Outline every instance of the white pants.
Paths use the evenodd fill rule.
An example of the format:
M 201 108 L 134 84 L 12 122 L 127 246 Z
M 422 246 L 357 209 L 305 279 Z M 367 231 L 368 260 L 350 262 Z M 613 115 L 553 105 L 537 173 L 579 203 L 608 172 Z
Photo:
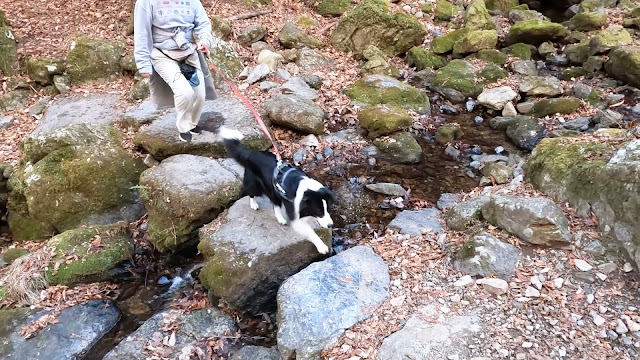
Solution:
M 188 132 L 198 124 L 201 115 L 205 100 L 205 93 L 204 76 L 202 72 L 198 56 L 196 52 L 187 57 L 186 62 L 196 68 L 198 77 L 201 83 L 196 87 L 192 87 L 186 78 L 181 73 L 178 63 L 165 55 L 155 47 L 151 54 L 151 58 L 154 69 L 171 88 L 173 92 L 177 117 L 176 124 L 178 131 L 182 133 Z

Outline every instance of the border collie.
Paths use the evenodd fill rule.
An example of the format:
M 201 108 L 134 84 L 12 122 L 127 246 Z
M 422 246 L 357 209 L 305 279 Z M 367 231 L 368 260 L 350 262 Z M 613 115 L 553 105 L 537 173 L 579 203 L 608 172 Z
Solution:
M 316 247 L 319 253 L 324 254 L 329 253 L 329 248 L 324 244 L 308 221 L 313 218 L 324 228 L 333 227 L 333 222 L 328 212 L 329 208 L 336 198 L 330 191 L 317 181 L 308 177 L 303 171 L 286 163 L 278 161 L 273 153 L 265 151 L 255 151 L 245 148 L 240 142 L 244 135 L 238 131 L 222 127 L 219 132 L 227 152 L 235 160 L 245 168 L 243 181 L 244 191 L 250 198 L 250 207 L 254 210 L 260 209 L 254 197 L 263 196 L 268 197 L 274 206 L 274 211 L 277 221 L 282 225 L 290 224 L 292 229 L 305 239 L 311 241 Z

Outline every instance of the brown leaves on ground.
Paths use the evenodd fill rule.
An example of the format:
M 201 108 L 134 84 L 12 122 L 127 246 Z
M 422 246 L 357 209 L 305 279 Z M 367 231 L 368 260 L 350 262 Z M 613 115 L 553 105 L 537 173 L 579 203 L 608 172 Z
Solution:
M 37 320 L 33 323 L 29 325 L 25 326 L 20 329 L 20 333 L 25 339 L 29 339 L 36 336 L 40 330 L 44 329 L 49 325 L 58 323 L 57 315 L 61 314 L 59 310 L 55 310 L 50 313 L 45 315 L 44 315 Z

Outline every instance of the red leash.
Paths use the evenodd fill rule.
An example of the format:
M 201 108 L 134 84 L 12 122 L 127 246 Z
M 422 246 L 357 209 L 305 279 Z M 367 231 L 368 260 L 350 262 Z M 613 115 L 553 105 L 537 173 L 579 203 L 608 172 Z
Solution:
M 250 103 L 242 94 L 222 73 L 213 63 L 209 61 L 210 68 L 214 70 L 217 74 L 221 76 L 224 81 L 230 86 L 233 91 L 243 102 L 250 110 L 257 121 L 262 130 L 267 136 L 271 142 L 277 159 L 281 161 L 281 156 L 275 142 L 259 114 L 253 107 Z

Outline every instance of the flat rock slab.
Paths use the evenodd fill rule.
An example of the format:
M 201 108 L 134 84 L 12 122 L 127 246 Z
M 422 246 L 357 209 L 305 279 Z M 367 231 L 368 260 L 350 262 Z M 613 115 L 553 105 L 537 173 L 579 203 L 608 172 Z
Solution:
M 388 227 L 394 229 L 398 229 L 400 234 L 406 234 L 414 236 L 419 236 L 423 234 L 423 231 L 434 231 L 440 234 L 443 230 L 439 220 L 440 211 L 435 208 L 426 208 L 421 210 L 413 211 L 407 210 L 403 211 L 399 214 L 389 223 Z
M 294 353 L 296 359 L 319 359 L 320 352 L 334 343 L 346 329 L 371 316 L 379 304 L 388 297 L 389 281 L 388 267 L 381 258 L 367 246 L 357 246 L 321 262 L 312 264 L 283 283 L 279 290 L 277 299 L 278 307 L 278 330 L 277 339 L 278 347 L 284 359 L 290 359 Z
M 302 238 L 291 230 L 289 226 L 280 225 L 277 221 L 270 201 L 264 198 L 256 198 L 260 208 L 257 212 L 249 207 L 249 197 L 244 197 L 231 206 L 226 213 L 200 230 L 200 243 L 198 248 L 207 260 L 200 274 L 201 283 L 214 294 L 227 302 L 231 306 L 254 313 L 259 313 L 272 304 L 279 286 L 288 278 L 313 262 L 323 257 L 312 243 Z M 331 244 L 331 230 L 318 228 L 317 233 L 330 248 Z
M 7 359 L 60 360 L 81 358 L 94 344 L 114 327 L 120 318 L 120 312 L 115 305 L 108 301 L 98 300 L 90 300 L 89 302 L 62 310 L 57 317 L 58 322 L 50 325 L 40 331 L 33 338 L 26 340 L 20 333 L 21 328 L 32 324 L 45 315 L 50 314 L 49 310 L 34 312 L 28 309 L 0 310 L 0 358 Z
M 396 332 L 385 338 L 378 352 L 376 360 L 397 360 L 414 359 L 419 360 L 436 359 L 462 359 L 469 359 L 473 357 L 470 353 L 467 344 L 475 338 L 475 334 L 481 331 L 480 318 L 474 315 L 468 316 L 452 316 L 448 318 L 439 318 L 437 322 L 427 322 L 422 317 L 438 318 L 438 312 L 433 309 L 420 311 L 422 314 L 411 317 L 400 331 Z
M 453 264 L 456 269 L 462 273 L 474 276 L 479 275 L 479 276 L 488 277 L 494 275 L 505 279 L 514 275 L 519 256 L 519 250 L 514 246 L 495 237 L 488 233 L 480 233 L 464 243 L 456 252 L 455 258 Z
M 107 94 L 95 94 L 87 96 L 77 95 L 70 97 L 56 99 L 47 109 L 41 122 L 31 135 L 34 136 L 40 135 L 55 129 L 63 128 L 69 125 L 76 124 L 111 124 L 123 113 L 118 106 L 118 96 Z
M 280 354 L 278 350 L 274 348 L 269 348 L 257 346 L 245 346 L 237 351 L 231 354 L 229 360 L 281 360 Z
M 174 249 L 181 244 L 188 240 L 194 230 L 212 220 L 225 208 L 240 197 L 242 186 L 243 168 L 232 159 L 225 159 L 217 160 L 195 155 L 182 154 L 173 156 L 161 162 L 158 166 L 145 170 L 140 177 L 140 183 L 144 196 L 144 200 L 148 213 L 150 241 L 161 251 Z
M 131 127 L 137 129 L 143 125 L 149 124 L 155 120 L 162 115 L 166 111 L 162 110 L 159 110 L 156 105 L 151 99 L 147 99 L 127 110 L 122 116 L 120 121 L 124 126 Z
M 134 332 L 121 341 L 116 347 L 106 354 L 103 360 L 144 360 L 149 359 L 150 353 L 145 349 L 147 344 L 164 351 L 167 359 L 183 359 L 182 353 L 190 354 L 196 350 L 198 340 L 203 340 L 207 338 L 213 338 L 231 334 L 236 331 L 235 323 L 231 317 L 214 308 L 208 308 L 191 312 L 187 314 L 183 314 L 175 310 L 171 310 L 156 314 L 144 323 Z M 175 333 L 175 345 L 170 347 L 162 345 L 164 339 L 170 340 L 172 331 L 163 331 L 167 323 L 174 323 L 178 325 L 178 329 Z M 191 359 L 190 355 L 183 358 Z
M 140 132 L 134 137 L 134 143 L 142 147 L 157 159 L 163 159 L 176 154 L 190 154 L 221 158 L 227 156 L 222 141 L 218 135 L 219 128 L 223 126 L 240 131 L 244 136 L 242 143 L 249 148 L 257 150 L 265 150 L 270 146 L 270 142 L 259 126 L 251 112 L 241 100 L 234 97 L 222 97 L 205 103 L 199 124 L 204 130 L 202 134 L 194 135 L 191 142 L 183 142 L 179 139 L 176 124 L 176 115 L 173 110 L 161 116 Z

